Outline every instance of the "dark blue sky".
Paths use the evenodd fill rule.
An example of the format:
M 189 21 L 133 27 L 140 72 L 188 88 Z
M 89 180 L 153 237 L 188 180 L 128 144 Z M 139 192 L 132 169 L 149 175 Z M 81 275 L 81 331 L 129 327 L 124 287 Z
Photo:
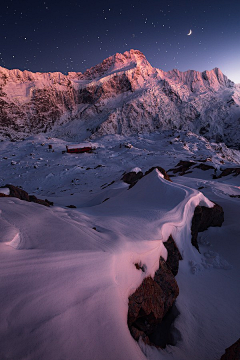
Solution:
M 176 68 L 182 71 L 190 69 L 202 71 L 218 67 L 233 81 L 240 84 L 240 1 L 211 0 L 205 1 L 176 0 L 164 1 L 159 0 L 117 1 L 95 1 L 91 0 L 79 1 L 53 1 L 5 0 L 0 13 L 0 65 L 9 69 L 16 68 L 34 71 L 60 71 L 64 73 L 71 71 L 83 71 L 117 52 L 123 52 L 132 48 L 142 51 L 153 66 L 166 70 Z M 186 35 L 191 28 L 192 36 Z

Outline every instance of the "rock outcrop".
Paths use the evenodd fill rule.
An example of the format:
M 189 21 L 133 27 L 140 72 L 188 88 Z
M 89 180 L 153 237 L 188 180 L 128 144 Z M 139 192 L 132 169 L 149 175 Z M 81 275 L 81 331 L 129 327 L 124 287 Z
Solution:
M 215 167 L 214 166 L 202 163 L 201 163 L 198 165 L 194 167 L 202 170 L 205 171 L 211 170 L 215 170 Z
M 143 174 L 140 170 L 139 172 L 132 171 L 127 173 L 126 173 L 122 176 L 121 180 L 130 185 L 130 187 L 133 187 L 138 181 L 139 180 L 143 177 Z
M 155 273 L 154 278 L 146 277 L 141 284 L 129 298 L 128 315 L 128 327 L 134 339 L 137 340 L 141 337 L 146 344 L 154 345 L 158 347 L 165 347 L 167 343 L 175 346 L 176 338 L 181 338 L 178 330 L 173 328 L 173 322 L 178 315 L 178 311 L 175 305 L 175 301 L 179 293 L 179 289 L 175 277 L 178 273 L 179 263 L 182 257 L 171 234 L 168 239 L 164 244 L 168 253 L 166 262 L 161 256 L 159 263 L 159 268 Z M 221 206 L 215 204 L 213 208 L 209 208 L 204 206 L 197 206 L 193 215 L 191 231 L 192 233 L 192 245 L 199 249 L 197 239 L 198 232 L 202 232 L 211 226 L 221 226 L 224 220 L 224 214 Z M 137 270 L 145 272 L 144 266 L 135 264 Z
M 176 168 L 169 169 L 168 172 L 172 172 L 173 174 L 177 174 L 177 173 L 181 176 L 182 176 L 186 174 L 191 173 L 190 169 L 195 165 L 196 165 L 196 162 L 191 161 L 187 161 L 179 160 L 181 161 L 174 167 Z
M 129 189 L 133 187 L 142 177 L 147 175 L 156 169 L 162 174 L 164 179 L 170 181 L 170 182 L 172 181 L 166 171 L 162 167 L 158 166 L 154 166 L 145 172 L 145 174 L 144 175 L 142 171 L 134 172 L 136 171 L 131 171 L 127 173 L 124 173 L 121 179 L 121 180 L 130 185 L 129 188 Z
M 156 272 L 154 278 L 148 277 L 144 279 L 142 283 L 134 293 L 129 298 L 128 324 L 131 334 L 137 341 L 141 335 L 146 343 L 150 344 L 149 335 L 151 335 L 158 324 L 161 323 L 164 317 L 170 309 L 179 294 L 179 289 L 174 276 L 163 259 L 160 257 L 159 264 L 159 268 Z
M 238 167 L 235 167 L 231 168 L 225 168 L 220 174 L 217 178 L 219 178 L 231 175 L 236 176 L 240 175 L 240 168 Z
M 179 293 L 179 289 L 174 274 L 176 275 L 178 270 L 178 264 L 181 256 L 171 235 L 165 244 L 168 251 L 168 258 L 166 263 L 162 257 L 159 259 L 159 267 L 155 274 L 154 278 L 148 277 L 145 278 L 142 283 L 137 289 L 129 298 L 128 324 L 131 334 L 137 341 L 141 335 L 144 342 L 151 344 L 150 338 L 159 324 L 162 323 L 165 317 L 171 309 Z M 138 270 L 142 270 L 141 266 L 136 267 Z
M 161 168 L 163 167 L 157 166 L 155 166 L 149 169 L 149 170 L 145 172 L 145 176 L 146 175 L 150 173 L 154 170 L 156 169 L 163 175 L 164 179 L 170 181 L 170 182 L 172 181 L 169 176 L 165 169 Z
M 220 205 L 216 204 L 215 203 L 214 207 L 210 208 L 203 206 L 198 206 L 195 208 L 194 215 L 192 221 L 191 231 L 192 239 L 193 240 L 191 240 L 193 247 L 194 245 L 199 252 L 199 248 L 197 240 L 198 233 L 206 230 L 211 226 L 216 227 L 220 227 L 222 224 L 224 220 L 224 214 L 223 209 Z
M 182 257 L 176 244 L 172 236 L 171 234 L 166 242 L 164 242 L 164 245 L 168 252 L 168 255 L 166 263 L 169 268 L 175 277 L 177 275 L 179 266 L 179 261 L 182 260 Z
M 53 203 L 46 199 L 45 200 L 39 199 L 34 195 L 29 195 L 27 192 L 20 188 L 9 184 L 8 184 L 3 187 L 4 188 L 8 188 L 9 190 L 9 195 L 5 195 L 1 193 L 0 192 L 0 197 L 14 197 L 24 201 L 33 202 L 49 207 L 49 206 L 53 205 Z

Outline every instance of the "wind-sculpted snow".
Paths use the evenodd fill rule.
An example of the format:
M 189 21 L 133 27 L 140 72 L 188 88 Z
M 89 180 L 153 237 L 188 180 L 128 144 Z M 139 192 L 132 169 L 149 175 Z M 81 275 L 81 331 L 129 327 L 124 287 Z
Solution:
M 239 167 L 240 159 L 238 151 L 229 149 L 223 144 L 212 143 L 190 132 L 167 131 L 128 137 L 109 135 L 95 141 L 93 153 L 75 154 L 61 153 L 68 146 L 74 145 L 62 140 L 39 135 L 17 142 L 5 141 L 0 143 L 1 156 L 0 191 L 0 239 L 0 359 L 61 359 L 104 360 L 133 359 L 210 360 L 219 358 L 226 348 L 237 338 L 240 331 L 238 316 L 240 295 L 238 286 L 239 274 L 239 180 L 235 172 L 229 172 L 227 176 L 219 177 L 224 168 Z M 168 347 L 164 350 L 157 350 L 133 339 L 127 326 L 128 298 L 147 276 L 153 276 L 158 266 L 160 256 L 167 260 L 168 253 L 164 244 L 171 233 L 183 257 L 176 278 L 180 291 L 176 304 L 180 312 L 175 324 L 183 339 L 174 347 Z M 221 228 L 211 228 L 201 234 L 199 241 L 200 254 L 191 244 L 191 221 L 196 205 L 212 206 L 211 200 L 219 204 L 224 208 L 225 220 Z M 154 167 L 174 170 L 181 160 L 212 166 L 206 171 L 201 167 L 191 166 L 191 173 L 171 176 L 172 183 L 163 179 L 163 175 L 155 170 L 142 177 L 131 189 L 122 179 L 124 173 L 133 171 L 144 174 Z M 5 186 L 9 182 L 34 195 L 54 202 L 54 206 L 49 208 L 42 205 L 4 196 L 9 194 Z M 134 264 L 139 264 L 144 271 L 139 271 Z
M 6 297 L 1 297 L 1 314 L 6 321 L 1 321 L 1 357 L 24 358 L 29 354 L 33 358 L 52 359 L 64 354 L 65 358 L 81 359 L 144 359 L 143 355 L 127 330 L 126 320 L 128 297 L 140 284 L 144 277 L 155 274 L 160 256 L 167 258 L 167 251 L 163 244 L 171 233 L 175 236 L 177 242 L 187 261 L 189 255 L 195 252 L 191 245 L 189 234 L 191 219 L 195 206 L 201 202 L 208 206 L 212 205 L 201 193 L 186 187 L 165 181 L 156 169 L 141 180 L 130 190 L 125 189 L 120 196 L 84 211 L 73 211 L 73 218 L 70 212 L 61 208 L 49 208 L 11 198 L 1 198 L 1 222 L 6 225 L 1 228 L 1 236 L 10 247 L 1 246 L 1 274 L 7 278 L 1 284 L 8 289 Z M 146 273 L 139 272 L 134 265 L 137 262 L 145 264 Z M 24 332 L 19 332 L 19 327 L 24 327 Z M 20 239 L 17 244 L 15 240 L 17 235 Z M 18 250 L 12 251 L 10 246 Z
M 3 138 L 7 136 L 11 138 L 24 138 L 29 134 L 45 132 L 69 140 L 79 141 L 91 136 L 95 137 L 100 135 L 115 134 L 129 135 L 139 133 L 146 133 L 169 129 L 189 130 L 218 142 L 223 142 L 232 147 L 239 148 L 240 88 L 232 82 L 217 68 L 210 71 L 199 72 L 192 70 L 181 72 L 176 69 L 166 72 L 152 67 L 141 52 L 137 50 L 131 50 L 122 54 L 117 54 L 106 59 L 101 63 L 87 70 L 84 74 L 71 72 L 67 75 L 59 73 L 32 73 L 27 71 L 0 69 L 0 134 Z

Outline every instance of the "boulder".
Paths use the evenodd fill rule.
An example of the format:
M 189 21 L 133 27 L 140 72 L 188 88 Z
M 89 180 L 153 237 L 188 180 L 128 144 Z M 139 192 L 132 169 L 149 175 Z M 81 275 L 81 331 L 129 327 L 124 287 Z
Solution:
M 199 248 L 197 240 L 198 232 L 201 232 L 207 230 L 210 226 L 217 227 L 221 227 L 222 224 L 224 220 L 224 215 L 223 208 L 219 205 L 214 203 L 214 207 L 210 208 L 204 206 L 200 206 L 198 205 L 195 209 L 192 221 L 191 232 L 192 238 L 191 240 L 193 247 L 194 245 L 199 252 Z
M 166 263 L 169 269 L 170 269 L 174 276 L 176 276 L 178 272 L 179 264 L 179 260 L 182 260 L 182 257 L 180 253 L 172 236 L 171 234 L 166 242 L 164 242 L 164 245 L 168 252 L 168 255 Z
M 151 168 L 147 171 L 146 171 L 144 175 L 143 174 L 141 171 L 137 172 L 137 173 L 133 171 L 123 174 L 121 180 L 130 185 L 129 188 L 129 189 L 133 187 L 142 177 L 147 175 L 153 171 L 155 169 L 159 170 L 162 174 L 166 180 L 171 181 L 170 177 L 169 176 L 165 170 L 161 167 L 160 166 L 156 166 Z
M 143 177 L 143 173 L 140 171 L 136 173 L 137 172 L 132 171 L 127 173 L 126 173 L 122 176 L 121 180 L 130 185 L 130 187 L 133 187 L 137 182 L 139 180 Z
M 169 171 L 173 172 L 173 174 L 179 173 L 179 175 L 182 175 L 180 176 L 187 174 L 185 173 L 190 173 L 189 169 L 194 165 L 196 165 L 196 163 L 191 161 L 183 161 L 181 160 L 176 166 L 175 168 L 171 169 L 168 170 L 169 173 Z
M 164 179 L 170 181 L 170 182 L 172 181 L 167 173 L 163 168 L 159 166 L 156 166 L 149 169 L 149 170 L 145 172 L 145 176 L 146 175 L 150 173 L 155 169 L 156 169 L 161 172 L 164 177 Z
M 9 196 L 11 197 L 15 197 L 20 199 L 21 200 L 30 201 L 28 193 L 20 188 L 9 184 L 5 185 L 5 187 L 9 188 L 10 192 Z
M 39 199 L 34 195 L 29 195 L 29 200 L 30 202 L 34 202 L 45 206 L 49 206 L 48 207 L 53 205 L 53 202 L 50 201 L 46 199 L 45 200 Z
M 200 169 L 204 171 L 211 170 L 216 170 L 214 166 L 202 163 L 194 167 Z
M 172 306 L 179 293 L 179 289 L 177 283 L 173 274 L 166 263 L 163 258 L 160 258 L 159 263 L 159 267 L 155 274 L 154 278 L 148 277 L 145 278 L 142 283 L 129 298 L 128 321 L 128 326 L 133 337 L 136 341 L 141 336 L 145 343 L 150 344 L 149 335 L 153 333 L 157 325 L 162 322 L 164 317 Z
M 22 200 L 30 202 L 34 202 L 48 207 L 53 205 L 53 202 L 50 201 L 46 199 L 45 200 L 39 199 L 34 195 L 29 195 L 27 192 L 20 188 L 10 184 L 8 184 L 4 186 L 4 187 L 9 189 L 10 191 L 9 195 L 0 194 L 0 197 L 14 197 L 19 199 Z

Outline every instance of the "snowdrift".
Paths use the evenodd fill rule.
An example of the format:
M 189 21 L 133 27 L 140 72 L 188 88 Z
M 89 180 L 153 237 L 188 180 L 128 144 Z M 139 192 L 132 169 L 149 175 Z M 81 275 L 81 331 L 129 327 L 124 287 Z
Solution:
M 140 284 L 146 276 L 154 276 L 160 256 L 167 258 L 167 251 L 164 244 L 170 234 L 174 236 L 186 262 L 190 256 L 198 259 L 200 254 L 191 246 L 190 235 L 191 220 L 195 206 L 200 203 L 212 207 L 211 202 L 199 192 L 164 180 L 159 172 L 155 170 L 140 181 L 130 190 L 125 189 L 123 193 L 97 206 L 83 210 L 66 210 L 56 207 L 50 208 L 10 198 L 1 198 L 1 263 L 2 285 L 5 296 L 1 296 L 1 347 L 0 351 L 1 357 L 24 359 L 31 358 L 54 359 L 141 359 L 145 358 L 138 345 L 132 338 L 127 327 L 128 297 Z M 146 273 L 139 272 L 134 265 L 137 261 L 146 265 Z
M 39 135 L 20 142 L 1 142 L 1 187 L 11 182 L 39 198 L 47 198 L 56 205 L 50 207 L 9 197 L 0 197 L 0 359 L 80 359 L 87 360 L 98 359 L 203 360 L 217 360 L 239 336 L 240 326 L 238 319 L 240 292 L 238 287 L 239 273 L 239 230 L 240 192 L 237 172 L 228 172 L 227 176 L 220 176 L 225 168 L 239 168 L 240 158 L 238 151 L 228 149 L 224 144 L 211 143 L 204 138 L 191 133 L 170 132 L 128 137 L 108 135 L 97 142 L 97 150 L 90 154 L 61 154 L 68 144 L 62 140 Z M 153 276 L 159 264 L 159 256 L 167 260 L 168 254 L 165 244 L 171 233 L 183 257 L 176 278 L 180 291 L 176 304 L 180 312 L 175 324 L 183 339 L 174 346 L 169 346 L 164 350 L 154 348 L 132 338 L 127 325 L 128 299 L 147 276 Z M 225 220 L 221 228 L 210 228 L 198 237 L 201 254 L 191 245 L 191 221 L 196 205 L 212 206 L 210 199 L 224 207 Z M 175 170 L 180 160 L 213 166 L 206 171 L 194 165 L 183 175 L 173 172 L 172 182 L 164 180 L 160 172 L 155 170 L 142 178 L 131 189 L 122 181 L 123 173 L 132 170 L 144 173 L 154 165 Z M 138 270 L 134 264 L 141 264 L 145 271 Z M 3 188 L 4 196 L 8 195 L 8 190 Z M 76 208 L 67 208 L 71 203 Z

